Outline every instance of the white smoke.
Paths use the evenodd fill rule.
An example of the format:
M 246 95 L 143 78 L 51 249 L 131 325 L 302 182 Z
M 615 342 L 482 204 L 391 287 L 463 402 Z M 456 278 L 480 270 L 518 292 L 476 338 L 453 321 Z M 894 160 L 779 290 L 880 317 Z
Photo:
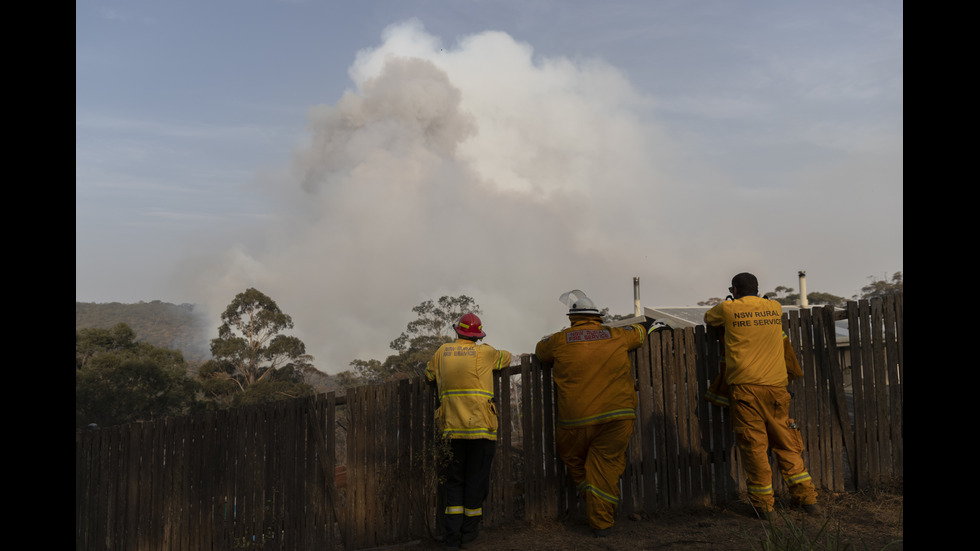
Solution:
M 426 33 L 418 22 L 389 27 L 380 46 L 360 52 L 349 73 L 355 87 L 334 103 L 315 106 L 309 111 L 310 140 L 297 151 L 289 172 L 267 180 L 277 219 L 242 235 L 242 245 L 214 258 L 196 285 L 217 313 L 246 287 L 254 287 L 273 298 L 296 323 L 295 334 L 305 342 L 320 371 L 342 372 L 353 359 L 383 358 L 392 352 L 387 346 L 414 318 L 411 307 L 444 295 L 470 295 L 482 308 L 487 343 L 517 353 L 532 352 L 537 339 L 567 323 L 558 296 L 569 288 L 581 288 L 601 307 L 609 306 L 615 314 L 632 312 L 632 276 L 654 274 L 672 253 L 654 220 L 666 178 L 655 169 L 670 148 L 647 119 L 648 104 L 616 69 L 597 60 L 537 59 L 531 47 L 497 31 L 473 35 L 448 48 Z

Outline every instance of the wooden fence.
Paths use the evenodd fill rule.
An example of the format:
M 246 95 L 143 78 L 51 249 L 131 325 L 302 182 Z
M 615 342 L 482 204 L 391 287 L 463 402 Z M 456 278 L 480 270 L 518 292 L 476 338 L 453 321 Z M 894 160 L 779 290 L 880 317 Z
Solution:
M 432 426 L 435 390 L 422 381 L 405 379 L 306 399 L 76 433 L 76 550 L 362 549 L 432 537 L 438 530 L 442 506 L 438 484 L 443 450 Z M 805 462 L 818 488 L 840 492 L 873 486 L 884 480 L 903 477 L 902 294 L 895 297 L 850 303 L 846 309 L 817 308 L 784 314 L 784 326 L 800 358 L 805 377 L 789 384 L 794 397 L 790 412 L 800 424 L 807 448 Z M 726 411 L 701 399 L 718 366 L 720 346 L 712 330 L 701 327 L 657 333 L 633 355 L 639 399 L 638 414 L 622 484 L 620 515 L 737 500 L 745 487 Z M 550 369 L 532 356 L 498 374 L 495 385 L 501 426 L 484 522 L 489 527 L 517 519 L 561 518 L 580 507 L 554 446 L 554 390 Z M 839 343 L 834 328 L 836 321 L 847 319 L 849 338 Z M 341 464 L 347 470 L 344 477 L 335 476 Z M 785 488 L 775 476 L 777 495 Z

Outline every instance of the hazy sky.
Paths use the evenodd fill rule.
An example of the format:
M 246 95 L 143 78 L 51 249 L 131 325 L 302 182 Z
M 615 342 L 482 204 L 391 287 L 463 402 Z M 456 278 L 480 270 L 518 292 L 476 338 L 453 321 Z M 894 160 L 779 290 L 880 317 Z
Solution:
M 413 305 L 445 295 L 470 295 L 482 307 L 488 343 L 517 353 L 531 352 L 538 338 L 567 324 L 561 293 L 578 287 L 615 314 L 633 312 L 632 277 L 639 277 L 644 306 L 681 306 L 724 295 L 732 274 L 752 270 L 766 292 L 780 285 L 798 288 L 797 271 L 807 270 L 807 289 L 851 297 L 873 276 L 883 278 L 903 269 L 903 4 L 899 1 L 574 0 L 210 1 L 76 1 L 76 300 L 86 302 L 162 301 L 201 304 L 216 318 L 237 293 L 253 286 L 278 301 L 323 372 L 341 372 L 352 359 L 385 358 L 391 341 L 414 319 Z

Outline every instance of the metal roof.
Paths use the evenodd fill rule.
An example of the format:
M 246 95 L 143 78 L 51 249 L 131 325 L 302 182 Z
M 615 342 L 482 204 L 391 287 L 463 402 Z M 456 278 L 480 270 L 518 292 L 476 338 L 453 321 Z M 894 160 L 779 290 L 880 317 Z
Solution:
M 649 319 L 657 321 L 661 321 L 673 328 L 682 328 L 693 327 L 704 324 L 704 314 L 710 308 L 706 307 L 665 307 L 649 308 L 643 307 L 644 316 L 638 316 L 607 322 L 611 326 L 622 326 L 634 323 L 641 323 Z

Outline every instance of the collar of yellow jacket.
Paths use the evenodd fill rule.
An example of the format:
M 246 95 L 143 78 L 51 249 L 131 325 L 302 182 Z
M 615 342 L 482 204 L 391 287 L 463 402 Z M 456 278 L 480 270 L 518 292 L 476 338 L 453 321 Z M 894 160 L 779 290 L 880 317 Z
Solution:
M 578 325 L 592 324 L 597 325 L 602 325 L 602 320 L 600 316 L 592 315 L 581 315 L 577 314 L 575 315 L 570 315 L 568 316 L 573 326 Z

